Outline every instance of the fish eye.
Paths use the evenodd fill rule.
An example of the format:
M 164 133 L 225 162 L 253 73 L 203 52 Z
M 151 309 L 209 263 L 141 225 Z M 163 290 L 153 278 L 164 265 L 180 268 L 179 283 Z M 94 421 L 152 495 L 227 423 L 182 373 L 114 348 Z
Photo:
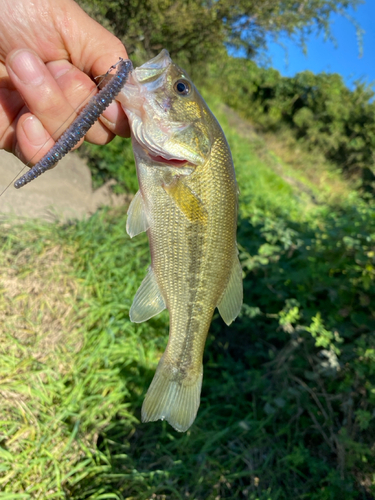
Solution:
M 189 82 L 183 79 L 179 79 L 181 80 L 177 80 L 174 85 L 174 90 L 180 95 L 187 95 L 190 93 L 191 89 Z

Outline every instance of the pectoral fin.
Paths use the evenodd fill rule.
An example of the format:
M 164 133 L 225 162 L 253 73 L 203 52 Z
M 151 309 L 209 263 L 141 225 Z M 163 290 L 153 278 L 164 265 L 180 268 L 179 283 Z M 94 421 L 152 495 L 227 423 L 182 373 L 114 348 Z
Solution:
M 207 212 L 202 202 L 189 187 L 184 184 L 180 179 L 168 185 L 163 185 L 164 189 L 172 198 L 180 209 L 190 222 L 194 222 L 205 223 L 207 219 Z
M 238 258 L 236 254 L 232 268 L 229 280 L 226 288 L 217 306 L 220 314 L 225 323 L 229 325 L 235 320 L 239 313 L 242 305 L 243 299 L 242 269 Z
M 147 219 L 145 206 L 140 191 L 138 191 L 131 202 L 128 211 L 128 217 L 127 221 L 126 228 L 128 234 L 131 238 L 145 231 L 149 228 L 149 224 Z
M 142 282 L 134 298 L 129 314 L 131 322 L 140 323 L 149 319 L 162 311 L 167 307 L 162 296 L 153 271 L 151 267 L 150 267 L 146 276 Z

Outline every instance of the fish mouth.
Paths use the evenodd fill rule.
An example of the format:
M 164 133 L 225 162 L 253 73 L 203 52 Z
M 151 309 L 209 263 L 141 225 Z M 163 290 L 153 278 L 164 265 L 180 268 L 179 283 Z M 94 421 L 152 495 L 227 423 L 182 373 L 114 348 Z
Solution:
M 143 154 L 149 158 L 152 162 L 160 164 L 160 166 L 168 166 L 178 168 L 183 168 L 190 165 L 194 169 L 197 165 L 195 159 L 196 155 L 192 154 L 188 151 L 184 152 L 184 148 L 180 151 L 173 151 L 174 147 L 170 152 L 165 145 L 168 143 L 169 135 L 177 129 L 184 130 L 190 125 L 182 124 L 170 124 L 165 128 L 161 126 L 158 130 L 158 134 L 154 133 L 154 135 L 159 135 L 158 142 L 155 142 L 150 135 L 144 125 L 142 118 L 141 113 L 137 113 L 124 108 L 130 122 L 132 131 L 132 137 L 139 149 L 143 151 Z
M 146 151 L 147 155 L 154 161 L 160 163 L 166 164 L 166 165 L 175 167 L 180 168 L 185 167 L 189 162 L 188 160 L 184 159 L 179 159 L 173 158 L 169 159 L 164 157 L 160 155 L 153 155 Z
M 167 166 L 176 168 L 190 172 L 196 168 L 196 165 L 189 160 L 185 158 L 178 157 L 174 157 L 165 152 L 161 151 L 149 150 L 145 145 L 141 143 L 133 137 L 136 141 L 140 147 L 147 156 L 151 160 L 156 163 L 162 164 L 163 166 Z M 187 167 L 187 169 L 184 168 Z

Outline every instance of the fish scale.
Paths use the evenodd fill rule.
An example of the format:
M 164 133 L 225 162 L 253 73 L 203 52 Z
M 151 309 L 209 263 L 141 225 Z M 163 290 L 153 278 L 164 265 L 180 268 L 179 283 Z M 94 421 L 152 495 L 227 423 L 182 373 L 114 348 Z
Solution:
M 169 340 L 145 399 L 142 409 L 142 421 L 165 419 L 178 431 L 186 431 L 192 424 L 198 411 L 203 373 L 202 362 L 204 347 L 215 306 L 228 324 L 238 315 L 242 301 L 242 275 L 237 253 L 236 237 L 237 219 L 237 184 L 230 150 L 221 128 L 191 81 L 181 69 L 172 63 L 167 52 L 163 51 L 160 55 L 134 71 L 120 96 L 132 130 L 132 139 L 140 190 L 129 209 L 128 232 L 132 237 L 142 228 L 147 231 L 151 254 L 151 268 L 135 297 L 130 313 L 132 321 L 144 321 L 166 307 L 169 311 L 170 323 Z M 176 91 L 176 82 L 182 82 L 190 88 L 189 94 L 180 97 Z M 179 162 L 187 161 L 184 168 L 172 166 L 174 159 Z M 155 162 L 155 150 L 158 155 Z

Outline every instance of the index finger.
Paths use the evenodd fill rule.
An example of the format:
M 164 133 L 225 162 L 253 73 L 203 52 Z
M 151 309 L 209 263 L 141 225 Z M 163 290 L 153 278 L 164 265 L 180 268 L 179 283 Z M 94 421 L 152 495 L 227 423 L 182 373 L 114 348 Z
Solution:
M 64 15 L 59 17 L 58 22 L 55 23 L 71 61 L 76 67 L 93 77 L 105 74 L 111 66 L 120 58 L 127 59 L 128 55 L 124 46 L 120 40 L 97 22 L 88 16 L 75 2 L 70 2 L 64 11 Z
M 119 39 L 86 14 L 76 3 L 69 6 L 69 23 L 62 17 L 59 24 L 57 25 L 60 30 L 63 42 L 69 54 L 71 62 L 82 71 L 94 78 L 105 74 L 111 66 L 121 58 L 127 59 L 128 57 L 125 47 Z M 112 133 L 127 137 L 129 136 L 129 127 L 127 118 L 121 106 L 117 102 L 113 102 L 104 112 L 100 118 L 100 120 Z M 65 85 L 62 79 L 60 84 Z M 64 29 L 68 25 L 68 30 Z

